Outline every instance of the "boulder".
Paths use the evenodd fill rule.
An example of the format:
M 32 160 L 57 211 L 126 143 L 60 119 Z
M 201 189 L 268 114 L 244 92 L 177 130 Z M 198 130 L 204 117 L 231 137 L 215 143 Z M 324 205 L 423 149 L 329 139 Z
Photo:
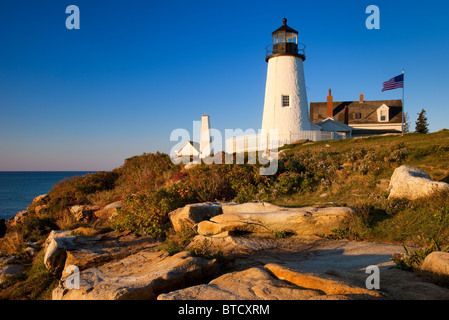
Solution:
M 35 210 L 35 214 L 38 215 L 42 212 L 40 211 L 42 211 L 48 208 L 50 206 L 48 205 L 38 205 L 40 206 L 36 206 L 34 210 Z
M 32 247 L 28 246 L 30 247 L 26 247 L 24 250 L 24 254 L 25 253 L 32 257 L 33 256 L 36 254 L 36 249 Z
M 0 257 L 0 267 L 2 267 L 8 265 L 18 264 L 20 263 L 20 259 L 19 259 L 14 255 L 8 255 L 10 256 L 5 255 L 5 256 Z
M 11 223 L 12 226 L 23 223 L 25 219 L 28 214 L 28 212 L 27 210 L 23 210 L 23 211 L 18 212 L 12 219 Z
M 109 232 L 109 233 L 91 236 L 92 231 L 85 228 L 81 228 L 69 231 L 52 231 L 45 242 L 45 249 L 44 264 L 51 273 L 56 274 L 62 272 L 64 277 L 66 267 L 70 265 L 75 265 L 81 270 L 91 267 L 96 264 L 106 262 L 115 259 L 121 258 L 135 251 L 156 246 L 158 244 L 153 238 L 148 236 L 144 237 L 123 233 Z M 82 235 L 83 233 L 88 235 Z
M 45 253 L 43 262 L 46 267 L 51 273 L 56 274 L 63 270 L 67 254 L 66 251 L 69 249 L 75 249 L 76 247 L 73 241 L 76 237 L 72 235 L 72 231 L 58 231 L 54 230 L 51 231 L 44 244 Z
M 321 208 L 311 207 L 299 208 L 263 207 L 259 210 L 254 210 L 256 206 L 252 206 L 247 210 L 243 207 L 232 211 L 232 213 L 225 213 L 213 217 L 209 220 L 198 223 L 195 228 L 200 235 L 213 235 L 228 231 L 233 232 L 268 233 L 283 231 L 299 235 L 305 235 L 326 234 L 331 233 L 331 230 L 336 229 L 347 228 L 351 215 L 355 213 L 353 209 L 345 207 L 333 207 Z M 223 212 L 227 212 L 227 208 L 223 207 Z
M 389 186 L 390 191 L 389 198 L 402 198 L 412 200 L 430 196 L 436 192 L 449 191 L 449 184 L 432 180 L 429 175 L 420 169 L 413 167 L 404 165 L 395 169 L 391 178 Z
M 10 256 L 4 256 L 0 257 L 0 284 L 2 284 L 8 277 L 17 275 L 25 271 L 25 267 L 19 263 L 22 263 L 13 255 Z
M 275 276 L 279 279 L 287 281 L 298 286 L 315 290 L 319 290 L 323 292 L 327 295 L 353 295 L 361 297 L 366 297 L 381 298 L 382 296 L 380 293 L 360 287 L 354 285 L 350 285 L 342 281 L 335 280 L 330 277 L 320 277 L 310 274 L 300 272 L 275 264 L 268 264 L 264 267 L 271 272 Z
M 94 212 L 94 214 L 98 219 L 102 219 L 105 220 L 110 219 L 117 214 L 119 209 L 123 207 L 124 203 L 121 201 L 117 201 L 108 205 L 101 209 Z
M 289 283 L 274 278 L 265 270 L 261 268 L 250 268 L 246 270 L 233 272 L 225 274 L 213 280 L 207 284 L 203 284 L 182 289 L 159 295 L 157 300 L 307 300 L 321 295 L 313 290 L 305 290 Z
M 416 273 L 393 268 L 386 268 L 380 267 L 380 293 L 386 293 L 388 299 L 397 300 L 447 300 L 449 296 L 449 289 L 443 287 L 430 282 L 424 277 Z M 355 283 L 358 283 L 362 287 L 364 286 L 367 279 L 368 274 L 359 270 L 333 270 L 327 272 L 340 281 Z
M 144 250 L 118 261 L 110 262 L 98 267 L 86 269 L 79 274 L 79 289 L 68 289 L 65 282 L 61 281 L 59 285 L 52 293 L 52 300 L 120 300 L 129 299 L 133 300 L 144 299 L 154 299 L 160 294 L 181 288 L 209 277 L 218 270 L 220 264 L 215 260 L 209 260 L 198 257 L 192 257 L 189 252 L 183 252 L 170 256 L 165 252 L 159 251 Z
M 77 205 L 70 207 L 69 211 L 75 216 L 76 221 L 80 221 L 85 219 L 89 219 L 93 216 L 93 212 L 99 210 L 100 208 L 99 206 L 85 205 Z
M 46 200 L 48 199 L 48 195 L 46 194 L 42 194 L 44 195 L 40 195 L 34 198 L 32 202 L 32 203 L 36 203 L 41 200 Z
M 378 299 L 382 297 L 379 293 L 358 287 L 353 287 L 339 281 L 327 279 L 305 274 L 287 269 L 281 266 L 273 264 L 268 264 L 264 269 L 260 268 L 250 268 L 246 270 L 228 273 L 213 280 L 207 284 L 199 285 L 159 295 L 157 300 L 311 300 L 336 299 L 340 300 L 355 299 Z
M 436 251 L 429 254 L 424 260 L 421 266 L 421 271 L 429 275 L 436 280 L 442 281 L 449 284 L 449 252 Z
M 250 202 L 241 204 L 232 203 L 222 204 L 222 214 L 229 214 L 243 212 L 267 212 L 282 211 L 286 211 L 289 209 L 275 205 L 265 202 Z
M 222 213 L 222 205 L 215 203 L 199 203 L 197 204 L 191 204 L 184 206 L 186 207 L 179 208 L 169 213 L 169 217 L 175 231 L 180 232 L 184 228 L 190 228 L 201 221 L 210 219 L 212 217 Z
M 195 250 L 195 248 L 206 248 L 206 254 L 211 255 L 222 253 L 226 257 L 231 258 L 235 256 L 256 254 L 268 250 L 278 248 L 281 244 L 271 237 L 248 237 L 234 236 L 225 231 L 223 233 L 211 236 L 196 235 L 187 247 L 188 250 Z
M 4 266 L 0 266 L 0 284 L 4 282 L 7 277 L 9 277 L 17 275 L 21 273 L 25 270 L 25 267 L 22 265 L 6 265 Z
M 186 164 L 185 163 L 184 169 L 187 170 L 192 168 L 198 165 L 200 163 L 190 162 Z

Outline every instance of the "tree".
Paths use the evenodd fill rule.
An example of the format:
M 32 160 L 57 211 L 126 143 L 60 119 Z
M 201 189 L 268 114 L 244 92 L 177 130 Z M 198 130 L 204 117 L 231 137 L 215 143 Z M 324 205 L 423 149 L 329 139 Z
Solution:
M 419 114 L 418 112 L 418 117 L 416 122 L 415 123 L 415 132 L 422 133 L 428 133 L 428 125 L 427 120 L 426 113 L 424 109 L 423 108 Z

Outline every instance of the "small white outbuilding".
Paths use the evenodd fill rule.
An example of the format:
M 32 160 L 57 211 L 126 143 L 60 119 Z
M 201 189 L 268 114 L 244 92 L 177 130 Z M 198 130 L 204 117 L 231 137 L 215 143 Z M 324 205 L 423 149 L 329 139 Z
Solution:
M 177 154 L 176 154 L 178 157 L 191 156 L 198 158 L 199 158 L 200 154 L 200 144 L 196 142 L 190 141 L 186 141 L 177 152 Z
M 208 115 L 204 114 L 201 119 L 200 142 L 195 142 L 190 140 L 186 141 L 176 153 L 177 157 L 185 157 L 187 156 L 195 158 L 204 158 L 213 155 L 214 150 L 213 150 L 211 142 L 210 125 L 210 119 Z

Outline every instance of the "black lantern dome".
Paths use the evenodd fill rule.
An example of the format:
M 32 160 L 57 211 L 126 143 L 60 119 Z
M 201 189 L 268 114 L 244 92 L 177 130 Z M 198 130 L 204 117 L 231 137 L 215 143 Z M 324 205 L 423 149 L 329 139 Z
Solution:
M 272 33 L 272 49 L 271 51 L 267 48 L 267 52 L 266 61 L 273 57 L 285 55 L 290 55 L 300 57 L 304 62 L 305 58 L 304 51 L 305 46 L 303 44 L 299 44 L 300 48 L 299 50 L 298 43 L 298 32 L 292 28 L 287 25 L 287 19 L 283 17 L 283 25 Z M 266 47 L 271 47 L 270 45 Z

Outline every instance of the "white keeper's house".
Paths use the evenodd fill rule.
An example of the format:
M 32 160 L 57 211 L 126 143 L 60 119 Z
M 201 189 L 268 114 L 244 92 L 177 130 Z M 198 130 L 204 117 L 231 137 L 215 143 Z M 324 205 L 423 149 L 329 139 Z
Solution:
M 367 136 L 394 133 L 402 133 L 402 100 L 380 100 L 368 101 L 364 100 L 364 96 L 361 92 L 358 101 L 333 101 L 333 97 L 329 88 L 329 93 L 327 98 L 327 102 L 314 102 L 310 103 L 310 120 L 323 128 L 323 130 L 330 130 L 329 125 L 326 129 L 324 124 L 334 122 L 340 124 L 335 127 L 341 130 L 342 125 L 351 130 L 347 137 Z

